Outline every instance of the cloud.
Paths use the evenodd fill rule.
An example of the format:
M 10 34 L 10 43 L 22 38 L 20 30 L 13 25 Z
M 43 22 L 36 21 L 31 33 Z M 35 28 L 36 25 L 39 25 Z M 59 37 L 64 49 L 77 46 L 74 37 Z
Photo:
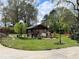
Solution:
M 1 0 L 1 1 L 4 5 L 5 6 L 9 5 L 8 4 L 7 0 Z
M 38 15 L 37 17 L 39 24 L 43 18 L 46 14 L 49 14 L 50 10 L 51 12 L 54 6 L 50 1 L 45 1 L 45 2 L 41 4 L 37 7 L 38 11 Z
M 46 1 L 50 1 L 48 0 L 36 0 L 36 6 L 38 6 Z

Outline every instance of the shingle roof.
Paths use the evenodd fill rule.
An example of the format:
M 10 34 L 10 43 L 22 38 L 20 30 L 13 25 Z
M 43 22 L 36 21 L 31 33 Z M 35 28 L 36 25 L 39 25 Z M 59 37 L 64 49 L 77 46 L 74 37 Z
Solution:
M 47 29 L 47 27 L 41 24 L 36 25 L 32 26 L 31 26 L 26 29 L 31 29 L 35 28 L 39 26 L 43 26 L 42 27 Z

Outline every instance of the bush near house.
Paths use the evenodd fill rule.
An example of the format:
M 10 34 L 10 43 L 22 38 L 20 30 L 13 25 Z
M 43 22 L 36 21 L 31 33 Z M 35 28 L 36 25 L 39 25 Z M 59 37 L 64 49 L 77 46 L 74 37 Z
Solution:
M 13 27 L 5 27 L 7 28 L 3 27 L 1 28 L 0 29 L 0 33 L 9 34 L 14 34 L 15 33 Z
M 17 38 L 18 37 L 22 36 L 21 37 L 23 36 L 21 35 L 26 33 L 26 24 L 24 23 L 16 23 L 14 27 L 14 31 L 18 34 Z

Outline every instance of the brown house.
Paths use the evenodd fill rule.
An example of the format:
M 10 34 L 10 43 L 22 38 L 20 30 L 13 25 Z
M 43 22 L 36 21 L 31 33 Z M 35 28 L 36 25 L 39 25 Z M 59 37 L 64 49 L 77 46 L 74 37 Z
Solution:
M 38 25 L 32 26 L 27 29 L 27 36 L 32 37 L 32 38 L 34 37 L 37 38 L 35 37 L 39 38 L 46 37 L 51 37 L 51 34 L 49 30 L 46 26 L 40 24 Z

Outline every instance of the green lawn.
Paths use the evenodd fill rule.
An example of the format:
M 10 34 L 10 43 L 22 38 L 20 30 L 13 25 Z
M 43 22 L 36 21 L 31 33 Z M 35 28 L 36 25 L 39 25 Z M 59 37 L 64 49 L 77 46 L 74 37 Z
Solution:
M 64 48 L 78 45 L 77 41 L 73 40 L 72 40 L 69 38 L 63 35 L 62 38 L 62 40 L 63 44 L 61 45 L 56 43 L 60 42 L 59 41 L 59 39 L 51 39 L 53 40 L 49 39 L 40 39 L 42 40 L 36 39 L 31 39 L 25 38 L 27 39 L 23 39 L 13 38 L 16 40 L 14 40 L 11 38 L 2 38 L 4 39 L 0 40 L 1 44 L 7 47 L 19 49 L 26 50 L 44 50 L 53 49 Z

